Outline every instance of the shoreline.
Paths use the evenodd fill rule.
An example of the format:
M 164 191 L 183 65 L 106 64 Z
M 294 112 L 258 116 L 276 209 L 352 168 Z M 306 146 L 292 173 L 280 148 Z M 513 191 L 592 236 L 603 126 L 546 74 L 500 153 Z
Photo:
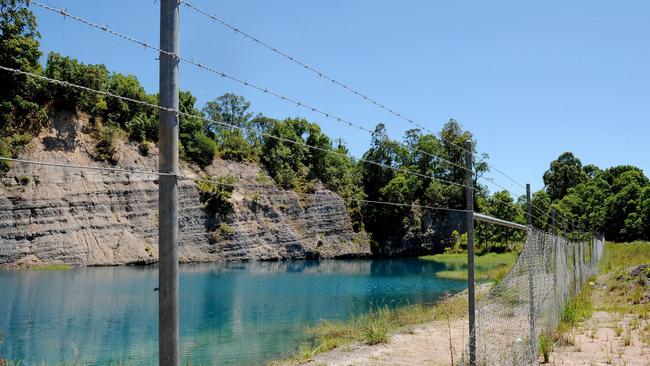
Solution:
M 149 261 L 140 261 L 125 263 L 103 264 L 91 264 L 69 263 L 58 261 L 46 262 L 32 259 L 28 256 L 19 261 L 8 263 L 0 264 L 0 270 L 22 270 L 45 269 L 48 267 L 69 267 L 66 269 L 81 268 L 126 267 L 139 267 L 158 266 L 159 260 Z M 293 261 L 350 260 L 385 260 L 400 259 L 427 260 L 425 256 L 418 256 L 400 255 L 394 256 L 357 254 L 359 255 L 346 254 L 341 256 L 312 258 L 290 258 L 272 259 L 250 260 L 246 259 L 236 260 L 180 260 L 179 264 L 233 263 L 272 263 Z
M 336 323 L 325 321 L 315 327 L 306 330 L 306 343 L 293 355 L 287 358 L 269 361 L 268 366 L 308 366 L 327 365 L 334 366 L 361 365 L 383 365 L 436 364 L 443 359 L 455 362 L 461 359 L 467 337 L 467 288 L 459 292 L 447 295 L 435 302 L 407 305 L 388 310 L 384 315 L 376 316 L 376 310 L 363 314 L 356 318 Z M 368 319 L 380 324 L 382 318 L 393 319 L 393 324 L 379 341 L 373 338 L 359 339 L 344 339 L 328 338 L 339 334 L 349 332 L 349 328 L 366 326 Z M 492 283 L 477 285 L 477 297 L 486 294 L 492 287 Z M 410 348 L 415 347 L 432 348 L 433 352 L 425 353 L 406 352 Z

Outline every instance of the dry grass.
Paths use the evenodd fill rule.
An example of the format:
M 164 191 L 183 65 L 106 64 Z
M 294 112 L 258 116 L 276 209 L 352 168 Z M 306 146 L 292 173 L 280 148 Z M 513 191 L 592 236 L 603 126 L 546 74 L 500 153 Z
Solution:
M 300 363 L 308 361 L 318 354 L 357 343 L 371 345 L 389 342 L 392 333 L 402 330 L 407 330 L 411 327 L 437 320 L 450 320 L 459 319 L 466 315 L 467 309 L 467 300 L 465 296 L 452 296 L 431 305 L 414 304 L 392 309 L 385 306 L 371 309 L 368 313 L 348 321 L 342 322 L 324 321 L 320 324 L 306 331 L 310 338 L 299 349 L 297 354 L 288 360 L 271 362 L 271 365 L 280 365 Z

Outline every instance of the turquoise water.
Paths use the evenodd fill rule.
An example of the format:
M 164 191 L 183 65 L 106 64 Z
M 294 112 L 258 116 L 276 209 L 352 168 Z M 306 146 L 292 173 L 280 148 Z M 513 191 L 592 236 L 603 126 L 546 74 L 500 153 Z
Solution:
M 304 327 L 318 323 L 322 319 L 347 319 L 377 305 L 397 306 L 402 304 L 434 301 L 445 293 L 462 290 L 466 285 L 465 281 L 437 279 L 434 274 L 445 268 L 441 265 L 416 259 L 389 259 L 385 260 L 345 260 L 199 264 L 181 265 L 181 315 L 181 352 L 183 359 L 193 364 L 254 365 L 292 354 L 303 340 Z M 0 358 L 22 362 L 27 365 L 45 362 L 49 364 L 78 359 L 83 363 L 98 364 L 125 362 L 132 364 L 156 364 L 157 340 L 157 268 L 145 267 L 78 268 L 66 271 L 0 271 L 0 328 L 3 338 L 0 348 Z

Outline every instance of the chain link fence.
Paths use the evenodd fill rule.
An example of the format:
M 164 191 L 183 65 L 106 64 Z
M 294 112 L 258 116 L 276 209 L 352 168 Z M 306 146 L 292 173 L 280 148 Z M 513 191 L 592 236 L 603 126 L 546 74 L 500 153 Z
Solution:
M 518 259 L 511 271 L 482 298 L 476 303 L 476 365 L 538 365 L 538 342 L 540 335 L 549 333 L 557 327 L 564 306 L 579 292 L 586 281 L 597 272 L 597 265 L 603 254 L 604 238 L 575 241 L 528 227 L 526 241 Z M 466 351 L 464 357 L 465 361 L 469 359 Z

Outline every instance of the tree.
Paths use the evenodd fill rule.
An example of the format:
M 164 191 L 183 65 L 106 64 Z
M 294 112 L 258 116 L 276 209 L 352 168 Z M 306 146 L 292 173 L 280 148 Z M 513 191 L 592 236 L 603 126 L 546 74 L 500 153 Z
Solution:
M 152 104 L 157 104 L 154 96 L 148 96 L 137 78 L 133 75 L 126 75 L 118 73 L 113 73 L 110 77 L 107 88 L 109 92 L 132 99 L 148 102 Z M 151 113 L 153 112 L 140 104 L 128 102 L 115 98 L 107 98 L 107 114 L 104 119 L 108 123 L 115 124 L 125 129 L 127 123 L 141 113 Z
M 608 239 L 618 241 L 642 239 L 649 239 L 647 207 L 650 203 L 647 199 L 650 181 L 639 168 L 631 166 L 618 166 L 603 170 L 596 168 L 590 170 L 594 172 L 592 178 L 569 189 L 567 194 L 559 201 L 554 204 L 561 215 L 588 229 L 603 232 Z
M 0 65 L 37 74 L 41 73 L 39 42 L 40 35 L 37 30 L 36 18 L 28 8 L 28 2 L 24 0 L 0 0 Z M 47 118 L 41 106 L 37 103 L 41 90 L 40 83 L 33 78 L 23 75 L 12 74 L 6 71 L 0 71 L 0 132 L 0 136 L 8 136 L 14 133 L 36 132 Z
M 587 173 L 583 170 L 581 161 L 570 152 L 565 152 L 558 157 L 558 159 L 551 162 L 549 170 L 544 173 L 543 180 L 550 198 L 554 201 L 561 199 L 566 195 L 569 189 L 587 180 Z
M 181 91 L 179 95 L 179 109 L 182 113 L 179 119 L 179 137 L 182 156 L 192 161 L 196 162 L 199 166 L 204 167 L 212 163 L 217 151 L 217 146 L 215 141 L 211 138 L 205 135 L 203 129 L 203 120 L 201 112 L 195 108 L 196 98 L 188 91 Z
M 232 131 L 238 128 L 245 128 L 249 127 L 249 122 L 253 114 L 248 111 L 250 104 L 243 96 L 239 96 L 232 93 L 227 93 L 211 101 L 207 102 L 203 109 L 203 114 L 213 121 L 205 121 L 205 133 L 209 136 L 218 136 L 222 131 L 227 130 Z
M 258 157 L 259 142 L 256 132 L 252 127 L 251 121 L 252 113 L 248 111 L 250 104 L 244 97 L 230 93 L 226 93 L 212 101 L 207 102 L 202 111 L 207 118 L 204 123 L 204 133 L 208 136 L 213 138 L 217 141 L 222 158 L 231 160 L 242 161 L 256 161 Z M 260 118 L 255 122 L 261 122 Z M 254 127 L 260 127 L 256 123 Z
M 92 89 L 97 90 L 106 90 L 109 80 L 109 73 L 104 65 L 85 65 L 79 62 L 75 59 L 52 52 L 48 56 L 45 71 L 45 76 L 55 79 L 65 81 Z M 100 115 L 104 116 L 107 110 L 108 106 L 103 96 L 87 91 L 60 85 L 52 85 L 47 88 L 47 93 L 55 109 L 60 110 L 65 110 L 73 112 L 81 111 L 93 115 Z M 113 107 L 115 103 L 111 102 L 109 106 Z
M 305 164 L 310 150 L 304 145 L 303 135 L 307 132 L 309 124 L 305 119 L 287 119 L 283 121 L 277 121 L 270 126 L 269 131 L 269 135 L 280 137 L 282 140 L 277 139 L 265 136 L 262 151 L 262 161 L 271 176 L 277 184 L 286 189 L 291 188 L 298 188 L 303 191 L 308 190 L 305 185 L 308 172 L 308 168 Z M 286 142 L 286 140 L 294 141 L 297 143 L 292 143 Z

